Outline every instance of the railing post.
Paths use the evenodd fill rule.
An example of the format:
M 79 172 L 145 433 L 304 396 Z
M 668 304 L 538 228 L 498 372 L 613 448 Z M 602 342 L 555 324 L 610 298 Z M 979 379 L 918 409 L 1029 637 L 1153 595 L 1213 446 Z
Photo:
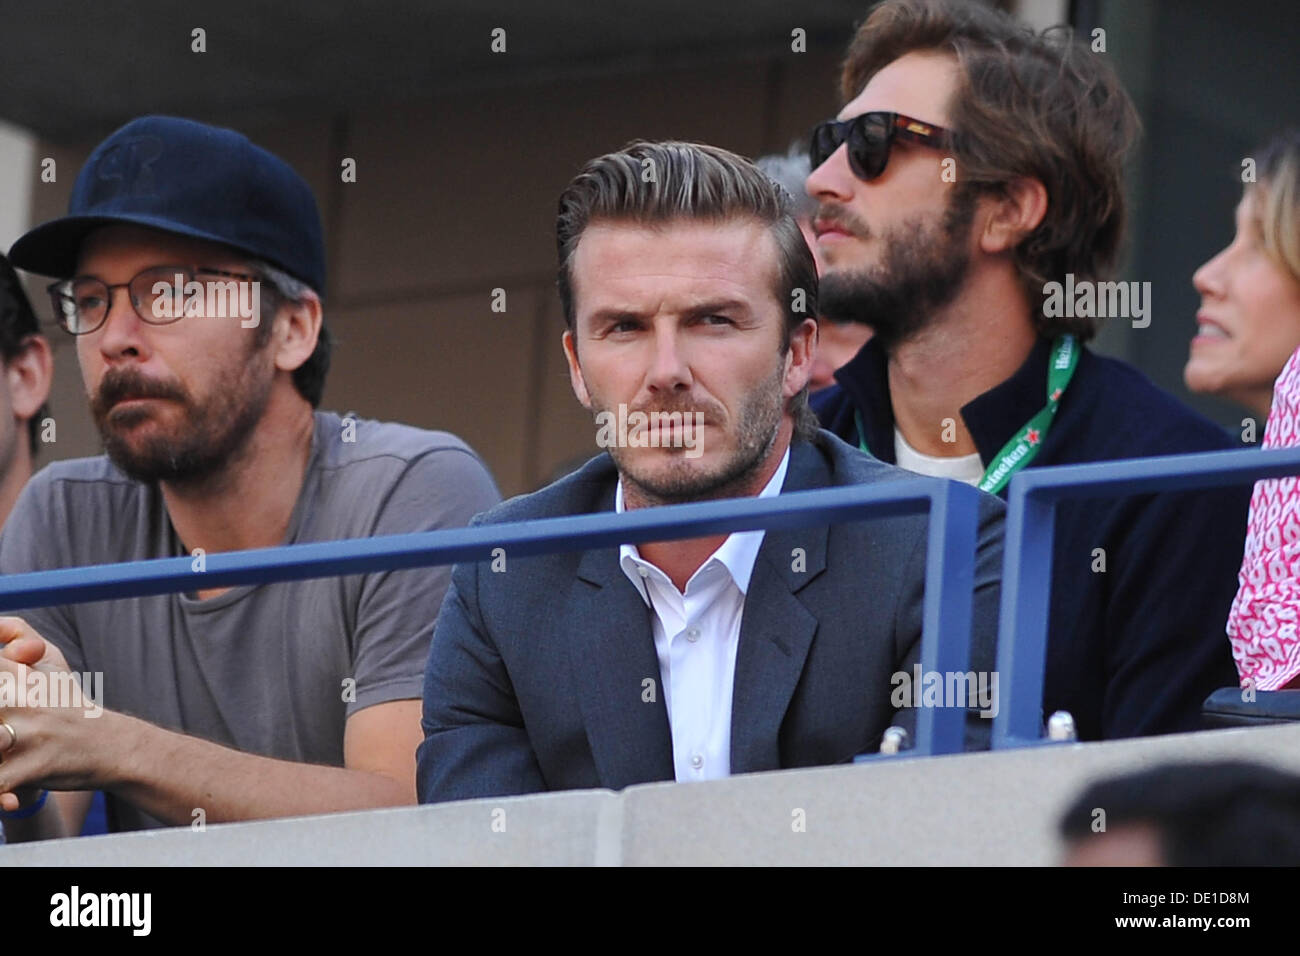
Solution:
M 1054 544 L 1055 500 L 1033 488 L 1026 473 L 1012 480 L 1009 493 L 1002 582 L 997 665 L 1005 702 L 994 719 L 992 746 L 996 749 L 1036 742 L 1041 738 L 1043 689 L 1045 674 Z
M 1001 708 L 992 728 L 994 749 L 1043 743 L 1043 702 L 1048 647 L 1055 511 L 1058 501 L 1077 498 L 1112 498 L 1130 495 L 1224 487 L 1300 473 L 1300 448 L 1216 451 L 1056 466 L 1028 470 L 1017 475 L 1009 485 L 998 655 L 1001 684 L 1009 694 L 1009 706 Z
M 923 674 L 965 673 L 969 667 L 972 617 L 974 562 L 978 528 L 979 493 L 971 486 L 952 481 L 938 482 L 932 494 L 928 527 L 926 580 L 921 645 L 921 665 Z M 917 716 L 917 739 L 915 753 L 919 755 L 957 753 L 963 751 L 966 707 L 921 707 Z

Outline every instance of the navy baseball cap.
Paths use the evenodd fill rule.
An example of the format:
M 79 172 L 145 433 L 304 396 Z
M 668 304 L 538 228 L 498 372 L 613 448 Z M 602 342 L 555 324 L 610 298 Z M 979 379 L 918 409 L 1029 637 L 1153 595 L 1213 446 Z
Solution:
M 144 116 L 118 129 L 93 151 L 74 184 L 67 215 L 34 228 L 16 241 L 8 255 L 13 264 L 29 271 L 61 278 L 74 275 L 80 245 L 91 231 L 105 225 L 132 224 L 222 244 L 275 265 L 323 295 L 325 279 L 325 259 L 319 211 L 310 187 L 287 163 L 235 131 L 169 116 Z

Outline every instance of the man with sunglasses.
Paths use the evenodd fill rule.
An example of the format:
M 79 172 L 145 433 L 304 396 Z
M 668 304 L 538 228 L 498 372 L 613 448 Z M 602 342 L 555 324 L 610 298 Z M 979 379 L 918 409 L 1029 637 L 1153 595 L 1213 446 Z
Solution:
M 454 436 L 319 411 L 331 346 L 323 321 L 324 252 L 317 204 L 307 184 L 283 161 L 232 131 L 168 117 L 145 117 L 129 123 L 96 148 L 75 183 L 67 215 L 23 235 L 10 253 L 17 266 L 61 278 L 49 287 L 56 318 L 71 335 L 107 456 L 53 464 L 30 482 L 0 540 L 0 574 L 185 555 L 195 574 L 189 591 L 28 610 L 0 621 L 0 675 L 16 682 L 67 670 L 82 676 L 80 699 L 6 701 L 0 708 L 0 816 L 10 841 L 77 833 L 90 789 L 106 790 L 114 830 L 227 821 L 412 803 L 423 663 L 450 571 L 441 569 L 366 574 L 260 586 L 208 587 L 203 580 L 207 556 L 217 552 L 460 526 L 499 499 L 491 478 L 475 454 Z
M 842 76 L 843 107 L 838 118 L 815 128 L 807 191 L 820 205 L 813 224 L 826 265 L 820 292 L 825 315 L 868 323 L 876 333 L 813 404 L 825 428 L 879 458 L 918 472 L 960 480 L 1005 497 L 1008 482 L 1024 468 L 1223 449 L 1233 444 L 1222 430 L 1185 407 L 1126 364 L 1094 354 L 1084 344 L 1097 330 L 1098 318 L 1052 307 L 1049 282 L 1076 287 L 1107 279 L 1120 247 L 1124 215 L 1122 158 L 1137 128 L 1133 105 L 1103 60 L 1060 33 L 1040 36 L 981 4 L 892 0 L 875 8 L 850 44 Z M 1223 627 L 1235 590 L 1249 488 L 1063 502 L 1056 522 L 1044 711 L 1069 710 L 1082 740 L 1197 729 L 1203 699 L 1236 678 Z

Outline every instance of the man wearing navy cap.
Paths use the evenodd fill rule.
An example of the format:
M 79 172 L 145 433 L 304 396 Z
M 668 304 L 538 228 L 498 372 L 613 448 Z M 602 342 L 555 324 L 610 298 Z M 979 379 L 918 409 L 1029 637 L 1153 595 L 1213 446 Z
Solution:
M 49 287 L 57 320 L 75 338 L 79 365 L 107 455 L 51 465 L 29 483 L 0 539 L 0 573 L 191 555 L 197 571 L 213 552 L 462 526 L 500 498 L 483 462 L 455 436 L 318 411 L 331 347 L 323 325 L 324 257 L 318 209 L 309 187 L 287 164 L 236 133 L 174 117 L 135 119 L 97 147 L 76 181 L 67 215 L 22 236 L 10 252 L 16 266 L 60 279 Z M 0 700 L 0 817 L 10 841 L 78 833 L 91 789 L 105 790 L 115 830 L 272 817 L 412 803 L 423 663 L 449 575 L 448 569 L 422 569 L 32 609 L 0 621 L 0 680 L 16 686 L 60 670 L 81 675 L 81 700 Z

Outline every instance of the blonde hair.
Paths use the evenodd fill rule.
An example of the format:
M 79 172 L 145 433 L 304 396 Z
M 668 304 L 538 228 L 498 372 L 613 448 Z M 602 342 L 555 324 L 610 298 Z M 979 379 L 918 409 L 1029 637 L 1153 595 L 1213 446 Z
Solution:
M 1258 183 L 1252 187 L 1255 191 L 1256 209 L 1260 221 L 1265 251 L 1300 284 L 1300 128 L 1288 132 L 1272 140 L 1260 153 L 1258 159 Z

